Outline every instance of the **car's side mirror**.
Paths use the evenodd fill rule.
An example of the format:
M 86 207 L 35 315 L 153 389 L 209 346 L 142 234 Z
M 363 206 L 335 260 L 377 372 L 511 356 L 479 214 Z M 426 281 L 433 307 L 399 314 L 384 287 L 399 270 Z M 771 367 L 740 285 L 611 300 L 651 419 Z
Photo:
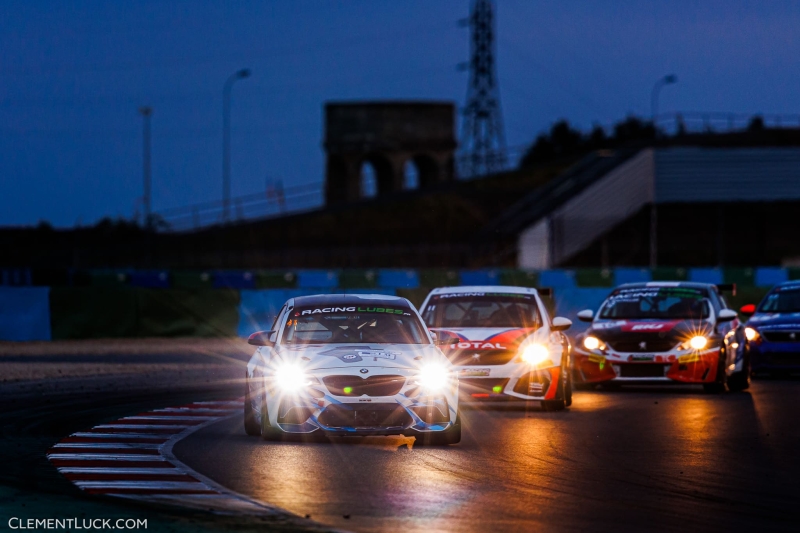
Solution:
M 430 330 L 430 333 L 436 346 L 446 346 L 458 343 L 460 339 L 446 332 L 439 332 Z
M 743 314 L 741 315 L 750 316 L 756 313 L 756 308 L 754 304 L 746 304 L 740 308 L 740 313 Z
M 590 322 L 593 320 L 594 316 L 594 312 L 590 309 L 586 309 L 577 313 L 577 316 L 581 321 L 586 322 Z
M 733 310 L 729 309 L 723 309 L 719 312 L 718 319 L 719 322 L 724 322 L 733 320 L 738 317 L 737 313 Z
M 260 331 L 250 335 L 248 339 L 248 344 L 256 346 L 274 346 L 275 343 L 270 338 L 274 331 Z
M 564 331 L 568 329 L 572 326 L 572 321 L 566 318 L 562 317 L 555 317 L 552 321 L 552 329 L 555 331 Z

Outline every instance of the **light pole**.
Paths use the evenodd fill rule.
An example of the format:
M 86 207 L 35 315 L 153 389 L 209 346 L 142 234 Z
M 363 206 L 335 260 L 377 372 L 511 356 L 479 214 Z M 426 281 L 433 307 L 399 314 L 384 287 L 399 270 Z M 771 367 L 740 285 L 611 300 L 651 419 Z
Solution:
M 675 84 L 678 80 L 676 74 L 670 74 L 662 77 L 654 85 L 651 96 L 651 119 L 655 128 L 658 110 L 658 100 L 661 89 L 666 85 Z
M 143 226 L 148 230 L 151 223 L 151 182 L 152 178 L 151 171 L 151 128 L 150 119 L 154 110 L 149 106 L 142 106 L 139 111 L 143 118 L 143 215 Z
M 652 270 L 656 268 L 658 263 L 657 238 L 657 210 L 655 194 L 650 207 L 649 250 L 649 265 Z M 661 89 L 666 85 L 676 84 L 678 80 L 675 74 L 664 75 L 654 85 L 651 96 L 651 119 L 654 130 L 657 134 L 657 127 L 656 123 L 658 111 L 658 99 Z
M 229 222 L 230 212 L 231 187 L 230 168 L 230 103 L 232 86 L 237 80 L 249 77 L 252 72 L 248 69 L 241 69 L 230 76 L 226 81 L 223 88 L 223 222 Z

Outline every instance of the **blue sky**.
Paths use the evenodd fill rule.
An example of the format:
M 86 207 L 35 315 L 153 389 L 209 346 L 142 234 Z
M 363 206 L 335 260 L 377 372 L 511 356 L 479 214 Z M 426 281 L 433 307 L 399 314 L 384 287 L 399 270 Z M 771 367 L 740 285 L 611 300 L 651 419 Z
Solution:
M 153 106 L 153 203 L 155 210 L 220 199 L 221 189 L 222 85 L 229 74 L 247 66 L 254 74 L 233 87 L 233 195 L 263 191 L 267 179 L 281 178 L 286 186 L 318 182 L 323 178 L 322 107 L 326 100 L 361 99 L 443 99 L 463 103 L 467 77 L 455 67 L 468 56 L 468 32 L 456 23 L 468 14 L 468 0 L 352 0 L 115 2 L 6 0 L 0 4 L 0 202 L 0 225 L 24 225 L 47 219 L 57 226 L 92 223 L 104 215 L 131 217 L 141 194 L 141 120 L 136 111 L 144 103 Z M 672 1 L 570 1 L 498 0 L 498 69 L 508 145 L 525 145 L 561 117 L 587 129 L 595 123 L 608 125 L 628 114 L 649 115 L 651 86 L 658 77 L 674 71 L 680 82 L 662 91 L 661 110 L 785 113 L 799 112 L 797 94 L 800 78 L 800 2 Z

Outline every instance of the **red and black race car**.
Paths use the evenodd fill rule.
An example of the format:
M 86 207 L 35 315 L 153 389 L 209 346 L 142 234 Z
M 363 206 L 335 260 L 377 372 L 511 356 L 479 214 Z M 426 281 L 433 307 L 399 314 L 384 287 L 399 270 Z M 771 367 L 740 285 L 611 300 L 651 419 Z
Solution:
M 749 383 L 746 368 L 737 364 L 741 334 L 737 313 L 729 308 L 720 292 L 735 286 L 685 282 L 648 282 L 623 285 L 613 290 L 603 303 L 596 315 L 590 310 L 581 311 L 577 316 L 583 321 L 591 322 L 590 328 L 575 338 L 573 373 L 575 385 L 653 383 L 681 382 L 702 384 L 708 392 L 722 392 L 726 386 L 733 390 L 746 388 Z

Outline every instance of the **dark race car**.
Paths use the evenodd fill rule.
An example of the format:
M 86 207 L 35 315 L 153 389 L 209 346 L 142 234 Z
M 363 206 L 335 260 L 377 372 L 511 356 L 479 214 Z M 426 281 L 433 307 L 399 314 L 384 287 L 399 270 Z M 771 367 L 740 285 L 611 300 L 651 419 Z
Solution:
M 744 336 L 735 311 L 729 309 L 717 286 L 709 284 L 681 282 L 648 282 L 623 285 L 613 290 L 601 306 L 596 316 L 590 309 L 577 314 L 581 320 L 591 322 L 590 329 L 576 337 L 573 370 L 575 383 L 586 385 L 605 383 L 619 384 L 680 382 L 702 384 L 708 392 L 722 392 L 727 384 L 731 390 L 740 390 L 748 387 L 750 373 L 744 357 Z
M 783 373 L 800 372 L 800 281 L 791 281 L 776 286 L 768 293 L 757 307 L 751 304 L 741 307 L 741 313 L 749 317 L 744 329 L 747 340 L 747 356 L 754 372 Z

